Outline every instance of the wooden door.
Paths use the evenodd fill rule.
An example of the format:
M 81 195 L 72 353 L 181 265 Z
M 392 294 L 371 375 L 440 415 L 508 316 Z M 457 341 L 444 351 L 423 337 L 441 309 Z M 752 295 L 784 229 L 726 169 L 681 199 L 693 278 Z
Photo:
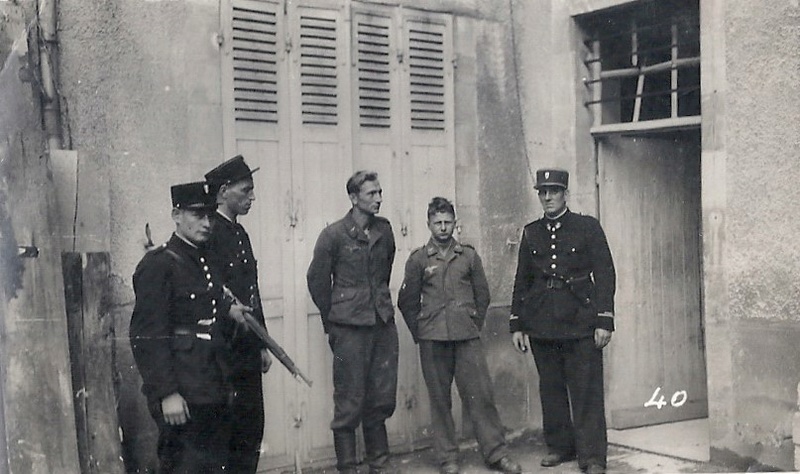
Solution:
M 225 151 L 227 158 L 241 153 L 252 168 L 261 167 L 254 175 L 256 201 L 249 215 L 242 217 L 241 222 L 249 232 L 257 259 L 261 302 L 269 332 L 292 357 L 299 352 L 294 318 L 296 267 L 293 241 L 296 213 L 292 190 L 292 166 L 289 137 L 289 85 L 282 3 L 278 1 L 233 0 L 223 10 L 224 39 L 222 74 L 222 92 L 225 103 L 223 120 Z M 265 391 L 265 414 L 268 424 L 262 442 L 261 469 L 292 464 L 301 439 L 295 425 L 302 409 L 298 401 L 298 386 L 278 362 L 264 377 Z
M 608 238 L 617 269 L 616 330 L 607 353 L 607 410 L 610 428 L 623 428 L 696 418 L 707 416 L 706 372 L 701 307 L 700 254 L 700 151 L 699 130 L 661 136 L 645 137 L 611 136 L 598 140 L 600 219 Z
M 258 201 L 245 223 L 250 231 L 259 265 L 263 303 L 269 309 L 268 326 L 314 383 L 312 390 L 293 382 L 279 366 L 264 377 L 267 426 L 260 469 L 318 462 L 335 457 L 329 425 L 333 414 L 332 357 L 318 311 L 308 294 L 305 276 L 318 235 L 324 227 L 344 216 L 351 206 L 345 190 L 346 179 L 357 169 L 377 170 L 385 195 L 380 215 L 392 221 L 398 248 L 390 286 L 395 296 L 402 281 L 404 265 L 411 250 L 427 242 L 426 205 L 433 195 L 455 196 L 452 96 L 452 26 L 450 17 L 386 6 L 327 0 L 230 0 L 222 21 L 226 27 L 223 70 L 224 119 L 226 155 L 243 154 L 251 165 L 263 167 L 256 175 Z M 391 444 L 409 446 L 427 437 L 429 409 L 416 348 L 398 313 L 397 318 L 401 341 L 397 411 L 387 424 Z
M 458 205 L 455 199 L 453 60 L 452 16 L 405 9 L 400 12 L 398 21 L 401 37 L 401 69 L 400 94 L 402 98 L 401 111 L 401 143 L 398 149 L 400 162 L 405 214 L 402 218 L 403 248 L 398 251 L 400 276 L 397 280 L 402 280 L 402 270 L 410 253 L 427 242 L 430 236 L 427 226 L 427 205 L 433 196 L 446 197 Z M 424 440 L 430 434 L 430 409 L 427 390 L 419 365 L 418 350 L 409 335 L 401 346 L 401 360 L 398 397 L 399 403 L 398 415 L 407 418 L 409 439 L 413 442 Z M 453 414 L 458 433 L 462 434 L 461 403 L 454 385 L 453 390 Z
M 333 412 L 332 357 L 319 314 L 308 293 L 305 277 L 318 235 L 325 226 L 343 217 L 351 206 L 345 190 L 345 184 L 353 169 L 350 135 L 349 82 L 349 25 L 344 16 L 339 2 L 325 1 L 309 1 L 289 6 L 287 18 L 292 45 L 290 65 L 292 130 L 293 192 L 298 212 L 298 225 L 295 238 L 296 264 L 295 293 L 298 303 L 293 316 L 298 322 L 296 337 L 302 348 L 299 359 L 314 380 L 313 390 L 302 390 L 300 401 L 306 406 L 302 412 L 303 456 L 314 461 L 333 457 L 332 436 L 329 426 Z

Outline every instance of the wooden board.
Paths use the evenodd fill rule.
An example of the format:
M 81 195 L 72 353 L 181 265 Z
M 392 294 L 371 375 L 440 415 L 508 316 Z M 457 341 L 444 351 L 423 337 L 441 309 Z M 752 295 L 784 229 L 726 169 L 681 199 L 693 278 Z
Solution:
M 112 316 L 109 312 L 109 280 L 110 257 L 108 253 L 82 253 L 66 252 L 62 254 L 62 262 L 70 351 L 70 356 L 77 434 L 81 472 L 88 473 L 123 473 L 125 469 L 122 461 L 118 418 L 116 409 L 114 336 L 115 330 Z
M 700 224 L 700 144 L 698 130 L 650 137 L 609 136 L 598 140 L 600 219 L 608 238 L 617 269 L 616 330 L 607 354 L 607 410 L 610 428 L 622 428 L 689 419 L 707 416 L 707 399 L 701 303 L 699 228 Z

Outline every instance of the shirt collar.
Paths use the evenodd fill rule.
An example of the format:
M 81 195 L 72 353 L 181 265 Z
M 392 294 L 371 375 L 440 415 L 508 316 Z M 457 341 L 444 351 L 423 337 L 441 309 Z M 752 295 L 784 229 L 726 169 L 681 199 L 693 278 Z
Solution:
M 429 257 L 440 253 L 440 248 L 435 242 L 433 238 L 430 238 L 426 246 L 426 250 Z M 452 249 L 453 253 L 459 254 L 463 252 L 463 246 L 455 239 L 453 239 L 450 246 L 448 250 Z

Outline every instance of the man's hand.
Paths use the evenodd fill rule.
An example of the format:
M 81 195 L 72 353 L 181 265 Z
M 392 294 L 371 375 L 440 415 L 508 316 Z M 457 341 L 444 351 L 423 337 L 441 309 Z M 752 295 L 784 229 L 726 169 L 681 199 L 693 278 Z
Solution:
M 191 417 L 189 411 L 188 406 L 184 398 L 180 394 L 176 392 L 162 399 L 161 403 L 161 407 L 165 422 L 170 425 L 182 425 L 188 421 Z
M 245 313 L 252 313 L 252 308 L 238 302 L 234 302 L 231 306 L 229 312 L 229 316 L 240 326 L 244 329 L 248 331 L 244 316 Z
M 261 372 L 264 373 L 268 372 L 273 362 L 272 357 L 268 349 L 264 348 L 265 349 L 261 349 L 260 356 L 261 354 Z
M 520 331 L 517 331 L 512 334 L 512 341 L 517 350 L 524 353 L 530 351 L 530 340 L 528 335 Z
M 612 332 L 601 328 L 596 328 L 594 332 L 594 340 L 596 348 L 601 349 L 605 347 L 610 341 Z

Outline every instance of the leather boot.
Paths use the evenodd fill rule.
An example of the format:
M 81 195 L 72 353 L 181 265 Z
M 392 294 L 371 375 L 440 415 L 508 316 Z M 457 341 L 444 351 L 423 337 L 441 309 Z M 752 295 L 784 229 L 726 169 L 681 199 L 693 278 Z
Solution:
M 369 464 L 371 474 L 376 474 L 390 472 L 389 467 L 389 446 L 386 428 L 384 422 L 379 424 L 370 426 L 363 426 L 363 430 L 366 454 L 366 458 Z
M 339 473 L 346 474 L 357 474 L 356 439 L 354 430 L 343 429 L 345 430 L 333 430 L 334 440 L 334 446 L 337 459 L 337 469 Z

